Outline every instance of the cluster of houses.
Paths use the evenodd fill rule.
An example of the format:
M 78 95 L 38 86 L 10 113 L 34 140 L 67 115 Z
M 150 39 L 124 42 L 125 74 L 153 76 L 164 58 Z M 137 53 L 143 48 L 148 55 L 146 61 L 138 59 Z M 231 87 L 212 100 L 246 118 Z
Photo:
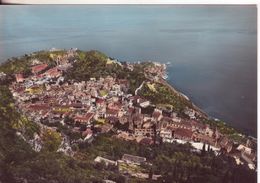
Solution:
M 187 108 L 185 112 L 190 119 L 179 118 L 177 113 L 170 109 L 152 105 L 150 101 L 143 98 L 137 95 L 128 94 L 129 84 L 128 80 L 115 78 L 110 76 L 97 78 L 92 78 L 88 81 L 83 81 L 79 82 L 73 81 L 65 81 L 64 76 L 67 70 L 72 67 L 76 53 L 74 50 L 69 50 L 66 55 L 60 56 L 50 55 L 56 59 L 56 66 L 51 66 L 38 60 L 33 60 L 31 68 L 32 75 L 28 77 L 24 77 L 22 73 L 15 74 L 16 81 L 11 84 L 10 89 L 16 101 L 16 105 L 20 111 L 35 121 L 46 125 L 51 124 L 59 123 L 70 126 L 73 130 L 81 133 L 85 140 L 93 139 L 94 133 L 106 133 L 113 129 L 114 126 L 124 126 L 124 129 L 118 131 L 117 138 L 128 140 L 135 140 L 139 143 L 151 145 L 158 142 L 158 137 L 164 142 L 169 142 L 175 139 L 186 141 L 201 142 L 224 150 L 229 153 L 234 149 L 233 142 L 223 135 L 216 129 L 209 128 L 210 126 L 203 124 L 196 119 L 195 110 Z M 249 160 L 254 161 L 252 153 L 247 149 L 240 148 L 241 154 Z M 155 72 L 161 72 L 161 67 L 155 66 L 156 67 L 149 66 L 146 72 L 154 73 Z M 126 64 L 131 70 L 131 64 Z

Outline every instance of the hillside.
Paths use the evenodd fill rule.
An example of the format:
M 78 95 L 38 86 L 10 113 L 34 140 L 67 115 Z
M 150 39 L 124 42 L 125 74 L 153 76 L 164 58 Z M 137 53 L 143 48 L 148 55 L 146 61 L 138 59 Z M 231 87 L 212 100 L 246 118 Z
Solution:
M 163 75 L 163 67 L 159 64 L 148 62 L 132 64 L 115 60 L 98 51 L 60 50 L 58 51 L 42 51 L 9 60 L 0 66 L 1 79 L 0 96 L 0 182 L 56 183 L 89 182 L 103 182 L 109 180 L 116 182 L 170 182 L 219 183 L 256 182 L 256 171 L 249 168 L 246 163 L 238 165 L 230 152 L 226 148 L 227 144 L 222 146 L 222 138 L 233 135 L 239 143 L 243 143 L 248 138 L 239 136 L 236 130 L 220 122 L 217 126 L 215 121 L 203 117 L 192 108 L 192 102 L 178 95 L 157 80 Z M 212 149 L 211 141 L 202 141 L 203 147 L 200 151 L 192 146 L 193 139 L 189 139 L 186 143 L 181 144 L 176 141 L 169 143 L 164 141 L 163 132 L 168 132 L 162 126 L 167 123 L 172 130 L 172 124 L 187 128 L 186 130 L 174 129 L 175 134 L 171 132 L 170 135 L 176 135 L 178 130 L 193 133 L 190 138 L 202 136 L 220 144 L 217 152 Z M 144 163 L 125 163 L 123 158 L 126 154 L 146 160 Z M 215 135 L 216 127 L 220 129 L 221 138 L 217 139 L 214 135 L 210 137 L 206 132 L 206 128 Z M 99 156 L 109 160 L 108 162 L 116 162 L 116 166 L 112 163 L 108 165 L 104 162 L 98 163 L 94 160 Z M 185 133 L 183 136 L 175 136 L 171 139 L 179 138 L 188 138 Z M 147 133 L 139 135 L 144 129 L 148 129 Z M 230 138 L 227 143 L 235 143 Z M 181 120 L 177 124 L 175 120 Z M 139 86 L 140 90 L 135 92 Z

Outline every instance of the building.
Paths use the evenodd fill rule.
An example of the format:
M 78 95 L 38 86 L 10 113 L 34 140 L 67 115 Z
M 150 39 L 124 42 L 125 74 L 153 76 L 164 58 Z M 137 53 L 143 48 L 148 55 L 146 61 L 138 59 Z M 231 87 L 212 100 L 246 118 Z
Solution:
M 219 146 L 223 149 L 227 151 L 225 152 L 229 152 L 227 153 L 231 152 L 231 151 L 233 147 L 233 143 L 230 141 L 229 140 L 227 137 L 223 136 L 224 137 L 221 137 L 219 141 Z
M 100 163 L 104 162 L 102 163 L 105 163 L 106 166 L 110 165 L 115 166 L 117 165 L 117 162 L 112 160 L 107 159 L 100 156 L 97 156 L 94 160 L 94 162 Z
M 140 107 L 145 108 L 149 106 L 150 105 L 150 101 L 148 100 L 144 100 L 146 99 L 139 98 L 138 100 L 137 98 L 137 103 L 139 103 Z
M 146 158 L 144 157 L 137 156 L 126 154 L 124 154 L 122 158 L 122 162 L 123 161 L 127 163 L 132 164 L 141 165 L 141 164 L 146 162 Z
M 22 82 L 24 81 L 24 79 L 23 74 L 15 74 L 16 82 L 19 82 L 17 83 Z
M 101 126 L 101 133 L 106 133 L 110 131 L 111 129 L 112 131 L 113 125 L 111 124 L 107 123 Z
M 122 124 L 126 124 L 128 122 L 129 116 L 130 115 L 123 115 L 123 116 L 119 118 L 119 122 Z
M 188 116 L 189 116 L 190 119 L 196 119 L 195 113 L 196 114 L 194 110 L 192 109 L 186 108 L 184 111 L 184 113 Z
M 119 110 L 112 109 L 108 109 L 107 108 L 105 117 L 109 117 L 114 116 L 112 117 L 117 117 L 118 115 Z
M 203 124 L 198 122 L 199 121 L 192 120 L 190 121 L 192 128 L 193 131 L 197 131 L 201 133 L 205 133 L 206 127 L 207 126 Z M 214 131 L 212 131 L 211 136 L 213 132 Z
M 47 77 L 54 78 L 60 77 L 62 74 L 57 68 L 58 67 L 53 67 L 55 68 L 52 68 L 48 70 L 44 73 Z
M 77 122 L 78 122 L 82 124 L 82 123 L 85 124 L 89 124 L 92 120 L 94 116 L 94 113 L 87 113 L 86 115 L 82 116 L 78 115 L 74 117 L 75 124 Z
M 38 65 L 31 67 L 31 70 L 33 74 L 36 74 L 42 71 L 48 67 L 48 64 L 41 64 L 39 65 Z
M 164 138 L 169 139 L 173 138 L 173 133 L 171 129 L 169 128 L 165 129 L 164 129 L 160 131 L 160 137 Z
M 6 78 L 6 74 L 4 72 L 0 72 L 0 80 L 4 80 Z
M 160 121 L 162 118 L 163 117 L 162 112 L 161 110 L 155 108 L 153 114 L 152 112 L 152 116 L 156 121 Z
M 174 130 L 173 133 L 174 138 L 182 140 L 190 141 L 191 139 L 192 141 L 193 133 L 191 130 L 188 129 L 178 128 Z
M 154 129 L 152 128 L 135 128 L 134 131 L 134 135 L 137 136 L 149 136 L 150 137 L 156 135 L 154 133 Z

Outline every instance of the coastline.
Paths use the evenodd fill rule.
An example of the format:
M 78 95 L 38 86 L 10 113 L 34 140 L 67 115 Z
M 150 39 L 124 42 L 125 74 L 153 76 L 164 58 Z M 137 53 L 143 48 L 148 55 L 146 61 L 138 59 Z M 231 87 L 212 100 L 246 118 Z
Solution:
M 187 96 L 183 94 L 179 91 L 174 88 L 175 87 L 170 84 L 165 80 L 161 78 L 160 77 L 159 83 L 160 83 L 167 86 L 169 88 L 175 93 L 181 97 L 191 102 L 192 105 L 194 109 L 200 113 L 203 117 L 208 118 L 209 118 L 208 114 L 192 102 Z

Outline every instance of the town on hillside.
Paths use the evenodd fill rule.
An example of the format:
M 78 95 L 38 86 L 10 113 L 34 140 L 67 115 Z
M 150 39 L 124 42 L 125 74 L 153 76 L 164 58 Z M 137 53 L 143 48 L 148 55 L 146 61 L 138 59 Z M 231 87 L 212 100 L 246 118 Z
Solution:
M 185 143 L 189 142 L 194 148 L 194 150 L 199 152 L 206 149 L 214 151 L 216 155 L 224 153 L 235 158 L 238 164 L 247 163 L 250 169 L 255 169 L 256 158 L 256 154 L 252 149 L 253 141 L 248 140 L 246 144 L 236 144 L 226 136 L 222 134 L 219 130 L 201 122 L 200 113 L 194 109 L 186 107 L 185 113 L 187 118 L 182 117 L 170 107 L 159 106 L 139 95 L 137 91 L 147 84 L 153 90 L 152 82 L 159 82 L 165 78 L 166 69 L 165 64 L 154 63 L 145 68 L 145 74 L 147 81 L 143 82 L 134 94 L 129 93 L 129 81 L 126 79 L 121 79 L 110 76 L 95 78 L 91 78 L 87 81 L 77 81 L 65 79 L 66 72 L 78 61 L 74 58 L 77 53 L 76 49 L 69 49 L 65 54 L 55 57 L 55 65 L 50 65 L 37 59 L 32 60 L 30 68 L 32 74 L 27 76 L 21 73 L 15 73 L 15 80 L 9 87 L 15 100 L 15 105 L 19 111 L 33 121 L 44 127 L 55 131 L 57 123 L 67 127 L 73 132 L 81 135 L 76 138 L 71 138 L 61 132 L 63 138 L 62 145 L 59 150 L 69 155 L 73 156 L 73 152 L 71 148 L 71 144 L 76 143 L 91 143 L 100 134 L 114 131 L 114 137 L 128 141 L 133 141 L 145 145 L 154 145 L 162 143 Z M 142 162 L 146 162 L 145 158 L 125 154 L 122 160 L 114 161 L 102 157 L 98 157 L 92 161 L 99 162 L 103 161 L 107 164 L 115 165 L 119 164 L 124 166 L 119 166 L 121 171 L 126 171 L 123 167 L 127 165 L 136 166 Z M 108 57 L 107 64 L 114 63 L 133 71 L 134 63 L 121 63 Z M 35 134 L 34 140 L 30 143 L 36 151 L 40 151 L 41 147 L 41 138 Z M 146 178 L 148 176 L 132 172 L 134 176 Z M 6 75 L 2 72 L 1 77 Z

